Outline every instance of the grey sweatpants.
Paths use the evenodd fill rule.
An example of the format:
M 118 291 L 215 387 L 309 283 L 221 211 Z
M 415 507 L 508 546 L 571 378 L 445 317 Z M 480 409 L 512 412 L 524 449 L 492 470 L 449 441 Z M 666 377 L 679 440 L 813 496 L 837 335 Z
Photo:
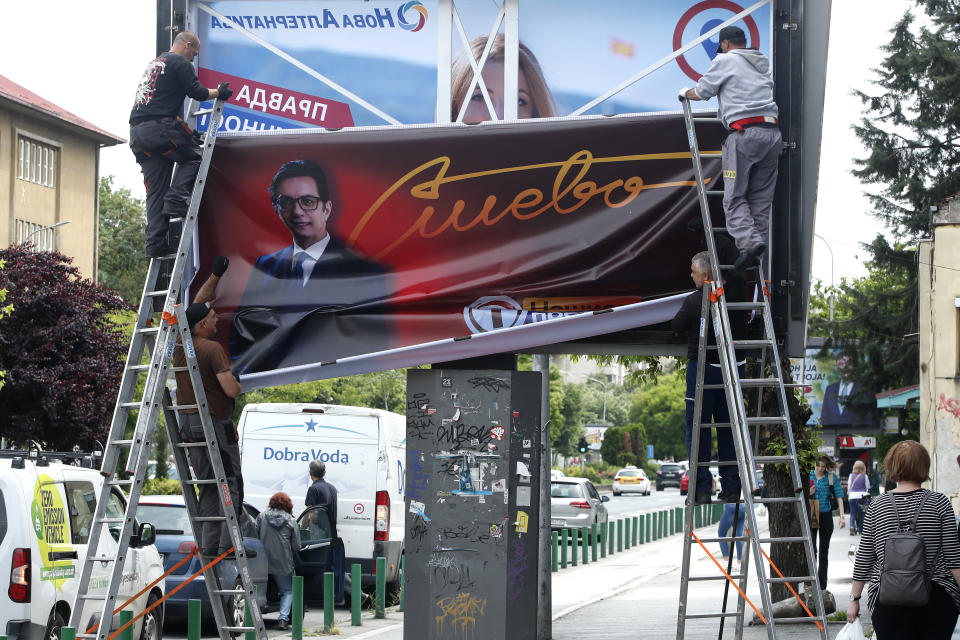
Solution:
M 243 483 L 241 473 L 239 449 L 234 428 L 231 419 L 221 420 L 211 416 L 216 433 L 219 451 L 232 502 L 237 513 L 238 521 L 242 523 Z M 212 522 L 204 522 L 202 528 L 202 539 L 199 543 L 207 553 L 225 550 L 233 546 L 227 527 L 224 523 Z M 214 484 L 201 484 L 199 488 L 198 504 L 200 516 L 222 516 L 218 494 L 219 488 Z M 210 479 L 214 477 L 212 466 L 206 448 L 200 447 L 190 447 L 188 451 L 189 458 L 197 479 Z M 178 414 L 181 434 L 186 441 L 199 442 L 205 440 L 199 414 Z
M 722 160 L 724 180 L 724 193 L 723 202 L 727 228 L 740 250 L 751 250 L 761 244 L 767 245 L 768 239 L 769 221 L 778 171 L 778 161 L 782 146 L 781 133 L 777 127 L 752 126 L 744 128 L 743 133 L 731 131 L 722 145 Z

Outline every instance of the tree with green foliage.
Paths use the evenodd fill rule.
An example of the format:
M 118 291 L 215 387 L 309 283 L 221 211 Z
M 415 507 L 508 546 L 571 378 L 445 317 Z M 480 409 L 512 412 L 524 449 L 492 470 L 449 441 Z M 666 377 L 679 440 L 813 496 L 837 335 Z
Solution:
M 146 223 L 144 203 L 131 195 L 129 188 L 113 188 L 113 176 L 101 177 L 99 188 L 99 218 L 98 233 L 99 247 L 98 276 L 99 282 L 116 290 L 130 303 L 137 303 L 142 293 L 148 265 L 144 250 L 145 227 Z
M 655 457 L 659 459 L 673 457 L 678 460 L 686 459 L 685 422 L 685 381 L 679 373 L 661 376 L 656 384 L 647 384 L 634 393 L 629 416 L 629 423 L 644 426 L 648 443 L 653 444 Z
M 576 455 L 576 443 L 583 434 L 583 412 L 584 400 L 583 385 L 563 382 L 557 369 L 550 369 L 550 426 L 551 442 L 553 453 L 568 456 Z

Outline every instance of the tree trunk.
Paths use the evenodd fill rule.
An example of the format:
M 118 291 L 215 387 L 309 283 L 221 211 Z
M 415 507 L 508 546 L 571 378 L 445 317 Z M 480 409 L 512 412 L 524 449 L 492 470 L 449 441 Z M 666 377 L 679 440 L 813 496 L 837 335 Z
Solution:
M 798 457 L 801 461 L 800 468 L 801 485 L 808 471 L 805 461 L 815 457 L 819 439 L 817 432 L 806 425 L 811 413 L 810 408 L 800 403 L 791 389 L 787 388 L 788 411 Z M 798 542 L 789 543 L 771 543 L 770 557 L 775 566 L 787 577 L 808 575 L 803 544 Z M 801 526 L 795 505 L 791 503 L 773 503 L 767 505 L 770 537 L 793 537 L 801 535 Z M 762 470 L 768 497 L 786 497 L 794 495 L 796 489 L 787 464 L 765 464 Z M 779 427 L 765 425 L 760 428 L 759 447 L 760 454 L 777 455 L 785 452 L 785 442 L 782 431 Z M 764 393 L 762 415 L 775 415 L 779 412 L 775 389 Z M 772 584 L 771 589 L 772 602 L 794 597 L 784 584 Z M 792 382 L 789 360 L 783 356 L 780 365 L 785 385 Z M 768 566 L 768 573 L 776 578 L 776 572 Z M 799 590 L 795 583 L 793 588 Z

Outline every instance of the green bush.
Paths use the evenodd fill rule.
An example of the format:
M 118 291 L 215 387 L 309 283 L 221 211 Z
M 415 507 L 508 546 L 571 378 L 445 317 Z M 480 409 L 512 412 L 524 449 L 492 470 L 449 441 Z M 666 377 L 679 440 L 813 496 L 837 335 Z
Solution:
M 182 495 L 182 489 L 179 480 L 160 478 L 154 478 L 152 479 L 147 479 L 144 483 L 141 491 L 142 495 Z
M 621 467 L 625 467 L 629 465 L 637 466 L 637 457 L 635 453 L 629 452 L 622 452 L 616 455 L 617 464 Z

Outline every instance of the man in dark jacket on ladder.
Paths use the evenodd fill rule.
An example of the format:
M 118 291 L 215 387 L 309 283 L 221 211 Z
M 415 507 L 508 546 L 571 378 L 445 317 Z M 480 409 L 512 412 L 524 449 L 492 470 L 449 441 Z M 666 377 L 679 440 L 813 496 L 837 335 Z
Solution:
M 756 49 L 747 49 L 745 33 L 739 27 L 729 26 L 720 30 L 718 51 L 706 73 L 699 80 L 695 88 L 680 89 L 680 99 L 705 100 L 717 96 L 719 104 L 719 119 L 730 132 L 722 144 L 722 161 L 724 181 L 723 203 L 727 228 L 740 252 L 734 264 L 738 270 L 756 265 L 765 254 L 768 240 L 769 220 L 777 178 L 779 157 L 782 147 L 782 139 L 778 124 L 778 108 L 774 100 L 774 84 L 771 76 L 769 59 Z
M 177 35 L 171 49 L 150 62 L 139 81 L 130 118 L 130 146 L 143 173 L 146 190 L 147 223 L 145 251 L 149 258 L 164 257 L 175 251 L 167 237 L 169 217 L 182 217 L 185 213 L 201 159 L 198 144 L 182 117 L 183 102 L 187 96 L 199 101 L 220 98 L 226 100 L 233 94 L 225 82 L 216 89 L 209 89 L 200 84 L 192 62 L 199 51 L 200 42 L 195 33 L 184 31 Z M 176 162 L 179 166 L 175 177 L 172 172 Z

